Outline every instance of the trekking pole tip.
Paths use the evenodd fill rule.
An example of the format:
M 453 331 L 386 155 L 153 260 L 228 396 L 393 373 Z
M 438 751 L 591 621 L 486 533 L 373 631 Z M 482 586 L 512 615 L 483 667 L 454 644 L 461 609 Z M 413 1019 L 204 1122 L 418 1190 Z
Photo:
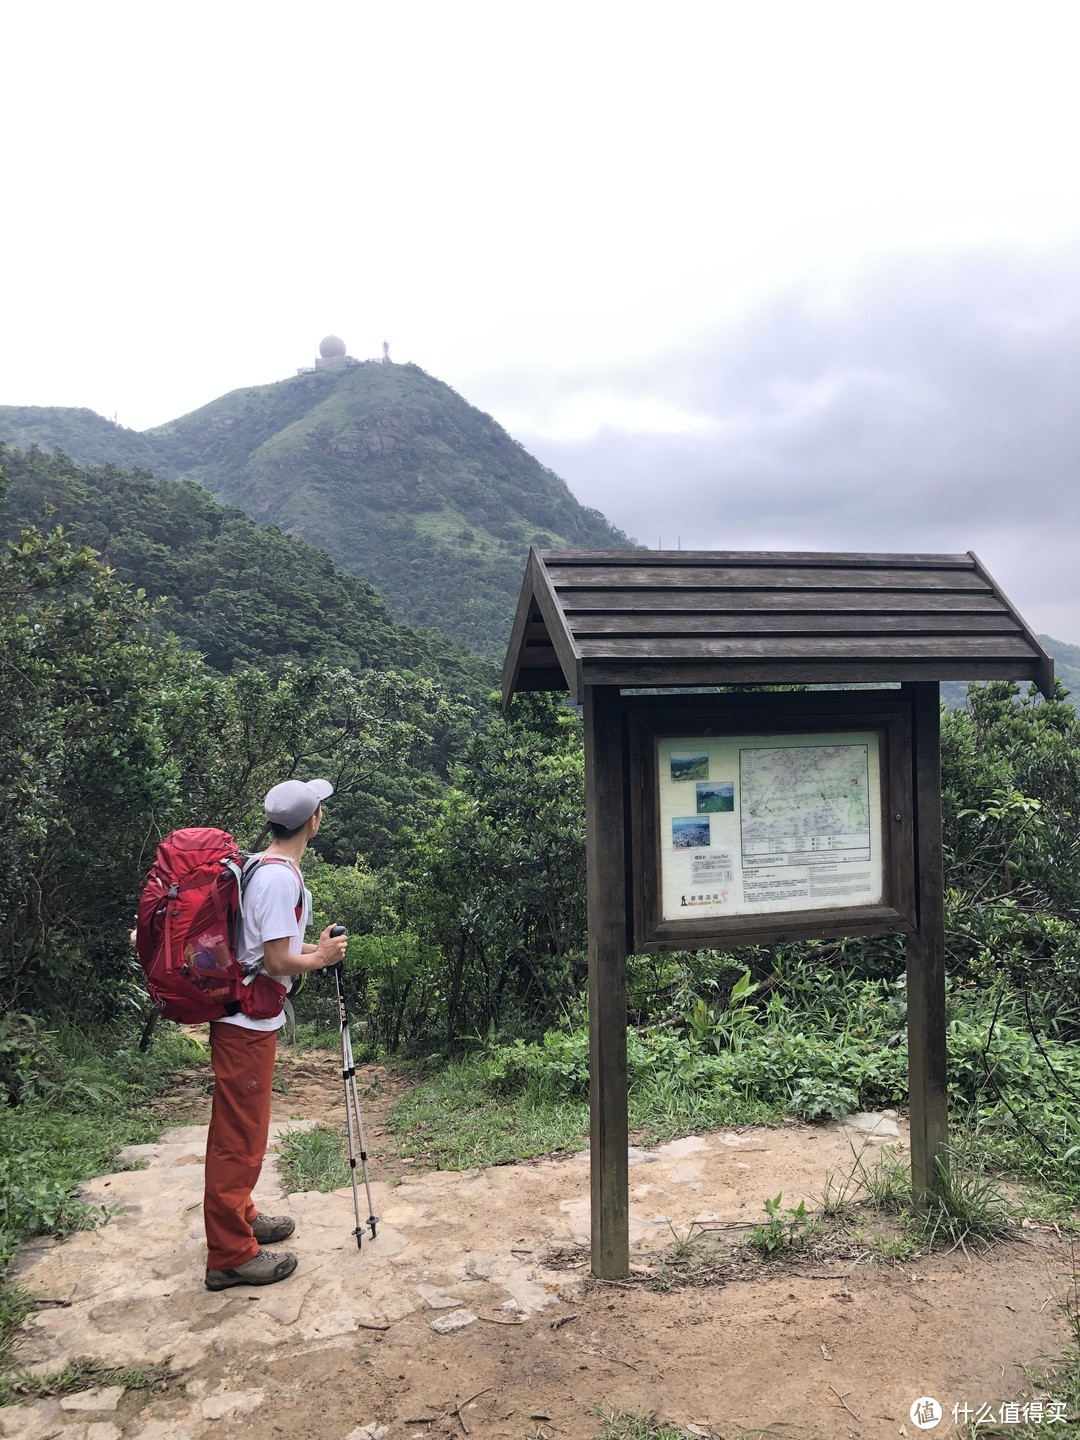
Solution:
M 354 1230 L 353 1233 L 356 1239 L 358 1250 L 362 1250 L 362 1242 L 363 1232 L 362 1227 L 357 1226 Z
M 379 1220 L 379 1217 L 372 1215 L 368 1217 L 367 1223 L 370 1228 L 372 1239 L 376 1238 L 376 1227 Z

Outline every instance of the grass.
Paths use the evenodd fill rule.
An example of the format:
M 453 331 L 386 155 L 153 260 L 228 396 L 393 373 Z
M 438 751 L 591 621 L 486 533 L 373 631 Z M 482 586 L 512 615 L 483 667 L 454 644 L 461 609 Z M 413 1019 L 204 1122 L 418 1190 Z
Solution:
M 969 1171 L 957 1156 L 950 1155 L 948 1164 L 939 1163 L 939 1186 L 936 1194 L 925 1207 L 913 1208 L 910 1171 L 894 1147 L 883 1147 L 868 1164 L 866 1146 L 854 1153 L 850 1171 L 828 1174 L 818 1211 L 823 1218 L 851 1223 L 861 1211 L 870 1210 L 903 1218 L 908 1255 L 920 1250 L 966 1249 L 969 1244 L 984 1250 L 994 1243 L 1016 1233 L 1017 1215 L 996 1179 Z M 906 1247 L 897 1245 L 898 1257 Z
M 80 1359 L 44 1375 L 31 1375 L 19 1370 L 0 1377 L 0 1405 L 14 1405 L 23 1400 L 45 1400 L 56 1395 L 71 1395 L 92 1387 L 104 1389 L 108 1385 L 121 1385 L 126 1390 L 163 1390 L 176 1376 L 167 1361 L 160 1365 L 133 1365 L 115 1370 Z
M 388 1126 L 397 1139 L 398 1153 L 447 1169 L 479 1167 L 586 1148 L 589 1124 L 588 1104 L 585 1097 L 531 1086 L 507 1088 L 501 1069 L 493 1079 L 489 1057 L 481 1054 L 455 1061 L 410 1090 L 389 1113 Z M 725 1125 L 778 1123 L 784 1113 L 781 1107 L 721 1090 L 670 1085 L 663 1074 L 636 1084 L 629 1097 L 629 1122 L 635 1143 L 649 1145 L 692 1132 Z
M 485 1094 L 482 1061 L 472 1059 L 454 1063 L 410 1091 L 393 1109 L 387 1119 L 401 1155 L 419 1158 L 439 1169 L 456 1169 L 501 1164 L 555 1152 L 581 1149 L 587 1143 L 588 1107 L 583 1101 L 541 1099 L 519 1094 L 504 1096 Z
M 18 1346 L 18 1332 L 30 1308 L 28 1297 L 19 1287 L 5 1283 L 0 1278 L 0 1393 L 2 1393 L 3 1379 L 13 1363 Z
M 860 1208 L 867 1207 L 886 1213 L 902 1213 L 910 1205 L 910 1173 L 894 1146 L 884 1146 L 877 1152 L 872 1163 L 866 1163 L 867 1145 L 857 1151 L 852 1147 L 853 1161 L 851 1171 L 827 1173 L 823 1195 L 819 1203 L 819 1212 L 824 1218 L 845 1219 L 852 1218 Z
M 94 1220 L 75 1192 L 80 1180 L 109 1171 L 122 1147 L 155 1139 L 160 1127 L 146 1103 L 175 1069 L 206 1053 L 177 1029 L 159 1026 L 151 1049 L 143 1056 L 132 1042 L 118 1045 L 112 1036 L 86 1037 L 66 1028 L 36 1034 L 33 1073 L 19 1104 L 0 1108 L 0 1265 L 5 1264 L 13 1246 L 24 1236 L 36 1234 L 64 1235 Z
M 77 1361 L 53 1372 L 39 1375 L 16 1371 L 0 1375 L 0 1406 L 14 1404 L 26 1399 L 57 1397 L 85 1390 L 92 1387 L 101 1388 L 118 1385 L 129 1391 L 162 1390 L 176 1377 L 167 1363 L 142 1367 L 106 1368 L 87 1362 Z
M 311 1191 L 330 1192 L 350 1184 L 350 1170 L 344 1158 L 345 1136 L 343 1130 L 320 1123 L 308 1130 L 284 1132 L 278 1139 L 276 1150 L 278 1167 L 288 1193 Z
M 934 1198 L 916 1218 L 928 1249 L 965 1249 L 972 1243 L 984 1249 L 1015 1231 L 1015 1221 L 998 1182 L 992 1178 L 965 1171 L 956 1164 L 938 1163 L 939 1185 Z
M 597 1409 L 593 1412 L 599 1417 L 602 1427 L 597 1440 L 692 1440 L 692 1432 L 667 1422 L 658 1421 L 654 1413 L 638 1413 Z

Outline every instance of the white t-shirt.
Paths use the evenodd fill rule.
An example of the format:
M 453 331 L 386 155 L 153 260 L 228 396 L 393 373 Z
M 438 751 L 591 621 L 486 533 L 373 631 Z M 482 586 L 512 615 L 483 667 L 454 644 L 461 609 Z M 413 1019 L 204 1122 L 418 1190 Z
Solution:
M 310 891 L 304 886 L 298 868 L 290 861 L 273 860 L 257 866 L 251 874 L 244 889 L 242 917 L 239 928 L 237 955 L 240 965 L 245 968 L 256 964 L 262 959 L 265 942 L 287 937 L 291 954 L 300 955 L 304 935 L 311 919 L 312 899 Z M 216 1023 L 227 1023 L 259 1031 L 274 1031 L 285 1024 L 284 1012 L 267 1019 L 257 1019 L 241 1014 L 226 1017 Z M 292 977 L 273 977 L 287 989 L 291 989 Z M 299 921 L 295 909 L 302 892 L 303 904 Z

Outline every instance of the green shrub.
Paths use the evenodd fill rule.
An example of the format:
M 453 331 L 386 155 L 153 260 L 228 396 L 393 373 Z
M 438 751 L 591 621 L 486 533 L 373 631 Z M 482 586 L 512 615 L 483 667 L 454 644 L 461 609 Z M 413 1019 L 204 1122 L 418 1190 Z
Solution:
M 52 1235 L 60 1237 L 92 1225 L 105 1214 L 99 1207 L 88 1206 L 77 1198 L 74 1182 L 51 1170 L 52 1156 L 39 1140 L 16 1153 L 0 1154 L 0 1271 L 10 1260 L 21 1238 L 30 1235 Z

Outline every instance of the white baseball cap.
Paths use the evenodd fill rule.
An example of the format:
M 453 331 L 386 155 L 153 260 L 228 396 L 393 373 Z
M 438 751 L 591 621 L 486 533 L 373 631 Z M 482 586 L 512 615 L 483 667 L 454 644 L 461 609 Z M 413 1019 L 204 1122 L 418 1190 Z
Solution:
M 314 814 L 324 800 L 333 794 L 333 786 L 324 779 L 317 778 L 308 781 L 288 780 L 273 787 L 265 796 L 264 807 L 267 820 L 293 830 L 297 829 Z

